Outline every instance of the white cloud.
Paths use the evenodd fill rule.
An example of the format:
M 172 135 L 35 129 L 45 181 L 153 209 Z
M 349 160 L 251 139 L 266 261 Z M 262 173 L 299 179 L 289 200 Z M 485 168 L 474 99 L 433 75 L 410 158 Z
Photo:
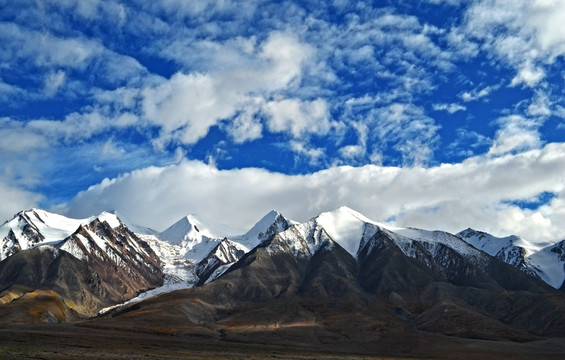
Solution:
M 530 87 L 533 87 L 539 83 L 546 75 L 544 71 L 538 67 L 534 67 L 527 61 L 518 71 L 517 75 L 511 80 L 511 86 L 516 86 L 521 84 L 525 84 Z
M 565 32 L 562 25 L 562 20 L 565 16 L 565 2 L 557 0 L 517 0 L 513 1 L 497 0 L 483 0 L 472 3 L 466 14 L 465 31 L 471 36 L 483 42 L 483 48 L 516 69 L 516 74 L 511 83 L 514 86 L 522 84 L 533 87 L 539 84 L 546 75 L 548 66 L 552 65 L 558 57 L 565 57 Z
M 366 155 L 366 148 L 360 145 L 349 145 L 342 147 L 339 149 L 339 153 L 342 158 L 349 160 L 363 159 Z
M 325 135 L 331 130 L 331 124 L 328 118 L 328 111 L 326 102 L 323 99 L 319 98 L 312 101 L 302 101 L 298 99 L 287 99 L 271 101 L 265 105 L 264 110 L 269 117 L 267 124 L 271 132 L 284 132 L 292 134 L 295 138 L 299 138 L 306 134 Z
M 205 0 L 195 1 L 173 0 L 164 0 L 159 2 L 143 4 L 144 6 L 165 11 L 168 15 L 181 18 L 188 17 L 211 16 L 217 13 L 226 14 L 237 14 L 242 17 L 250 14 L 253 12 L 256 5 L 256 1 L 247 1 L 243 3 L 231 1 L 219 0 Z
M 441 104 L 435 104 L 433 105 L 433 109 L 437 111 L 445 111 L 449 113 L 449 114 L 453 114 L 459 111 L 465 111 L 466 107 L 462 105 L 454 103 L 449 104 L 443 103 L 439 103 Z
M 227 129 L 228 134 L 235 144 L 240 144 L 249 141 L 255 140 L 262 137 L 263 126 L 259 118 L 258 114 L 264 101 L 260 98 L 256 98 L 251 100 L 248 104 L 244 105 L 242 111 L 228 124 Z
M 37 66 L 44 67 L 49 67 L 56 66 L 74 68 L 83 68 L 87 62 L 96 55 L 101 53 L 103 48 L 95 42 L 79 38 L 59 38 L 48 33 L 43 33 L 31 30 L 24 29 L 13 23 L 0 23 L 0 38 L 3 42 L 3 53 L 0 57 L 7 62 L 8 59 L 21 59 L 32 60 Z
M 457 156 L 467 157 L 476 155 L 478 149 L 489 147 L 492 145 L 492 139 L 475 131 L 472 131 L 464 128 L 460 128 L 456 130 L 457 137 L 447 148 L 449 152 Z
M 468 92 L 464 92 L 458 96 L 465 102 L 475 101 L 487 96 L 493 91 L 497 90 L 500 86 L 485 86 L 487 87 L 474 89 L 472 91 Z
M 265 213 L 273 208 L 294 219 L 303 221 L 323 211 L 346 205 L 358 210 L 373 219 L 382 221 L 396 216 L 399 224 L 455 232 L 470 226 L 503 235 L 516 234 L 537 240 L 560 240 L 565 226 L 565 185 L 563 178 L 565 171 L 565 144 L 550 144 L 541 149 L 494 158 L 484 157 L 469 158 L 462 163 L 425 168 L 420 167 L 404 168 L 369 165 L 361 167 L 335 167 L 306 175 L 287 175 L 254 168 L 220 170 L 197 161 L 187 161 L 166 168 L 151 167 L 131 172 L 111 180 L 106 180 L 81 193 L 65 207 L 67 214 L 79 217 L 91 215 L 105 209 L 115 209 L 134 222 L 162 230 L 184 215 L 195 213 L 240 227 L 249 227 Z M 507 202 L 534 198 L 543 192 L 554 192 L 558 196 L 538 210 L 521 209 Z
M 372 136 L 376 137 L 380 145 L 393 144 L 393 148 L 401 154 L 404 165 L 416 165 L 426 163 L 431 157 L 437 145 L 438 137 L 437 133 L 440 127 L 436 124 L 434 120 L 426 115 L 422 108 L 409 104 L 394 103 L 389 106 L 373 109 L 370 113 L 370 117 L 367 122 Z
M 305 159 L 310 165 L 319 166 L 321 162 L 326 156 L 326 155 L 323 149 L 310 145 L 306 142 L 298 140 L 292 140 L 289 142 L 284 144 L 284 146 L 288 146 L 289 149 L 295 153 L 295 164 L 298 164 L 302 162 L 302 159 Z
M 122 25 L 127 17 L 126 7 L 118 2 L 111 0 L 91 0 L 87 1 L 81 0 L 45 0 L 41 2 L 42 7 L 46 6 L 56 7 L 60 9 L 59 11 L 69 12 L 83 20 L 91 21 L 102 18 L 110 21 L 114 24 Z M 50 19 L 44 19 L 47 21 Z
M 110 158 L 121 158 L 123 155 L 123 150 L 118 147 L 113 139 L 109 139 L 103 145 L 101 154 L 103 157 Z
M 0 78 L 0 101 L 7 102 L 16 97 L 16 95 L 23 93 L 23 91 L 17 87 L 6 83 Z
M 247 59 L 216 72 L 206 73 L 177 73 L 169 79 L 156 86 L 147 88 L 143 91 L 143 115 L 152 123 L 161 127 L 161 137 L 157 143 L 162 145 L 171 139 L 186 144 L 193 144 L 205 136 L 211 127 L 236 115 L 237 111 L 243 111 L 246 117 L 239 117 L 230 129 L 236 132 L 249 126 L 252 132 L 246 139 L 238 137 L 238 139 L 249 140 L 260 136 L 259 124 L 252 121 L 253 117 L 250 112 L 249 103 L 260 101 L 260 96 L 268 96 L 271 92 L 284 89 L 300 78 L 303 64 L 311 50 L 292 35 L 285 33 L 273 32 L 259 48 L 255 55 L 250 58 L 246 55 L 241 59 Z M 298 119 L 294 125 L 286 126 L 286 118 L 275 118 L 282 121 L 271 127 L 274 131 L 288 131 L 296 136 L 301 132 Z M 320 119 L 325 109 L 323 100 L 316 100 L 307 107 L 308 113 Z M 273 111 L 270 115 L 275 116 L 281 112 Z M 249 51 L 248 46 L 243 49 Z
M 15 214 L 23 209 L 29 209 L 33 207 L 37 207 L 40 202 L 43 198 L 41 195 L 10 185 L 2 180 L 4 179 L 0 179 L 0 197 L 3 201 L 0 201 L 0 222 L 11 219 Z
M 546 95 L 542 93 L 538 93 L 531 103 L 527 109 L 527 114 L 530 116 L 537 116 L 546 117 L 552 114 L 550 107 L 551 103 L 549 99 Z
M 533 119 L 529 119 L 519 115 L 511 115 L 499 119 L 498 121 L 500 128 L 496 133 L 496 137 L 489 151 L 489 154 L 494 155 L 499 155 L 511 152 L 522 151 L 539 148 L 542 144 L 538 130 L 538 129 L 541 124 L 539 120 Z
M 47 97 L 52 97 L 59 91 L 60 87 L 64 84 L 66 77 L 65 71 L 60 70 L 53 73 L 48 74 L 45 79 L 44 88 L 44 92 Z
M 461 4 L 463 0 L 423 0 L 434 4 L 445 4 L 453 6 L 457 6 Z

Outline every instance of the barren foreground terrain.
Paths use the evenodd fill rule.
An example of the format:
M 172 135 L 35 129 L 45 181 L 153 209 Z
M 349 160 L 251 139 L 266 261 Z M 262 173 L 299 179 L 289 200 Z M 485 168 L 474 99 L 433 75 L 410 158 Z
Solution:
M 341 345 L 339 349 L 331 345 L 295 346 L 251 343 L 253 336 L 249 336 L 250 343 L 228 341 L 191 335 L 168 335 L 92 328 L 88 328 L 74 324 L 42 325 L 16 327 L 0 329 L 0 358 L 5 359 L 188 359 L 407 359 L 412 358 L 433 359 L 562 359 L 565 355 L 565 339 L 552 339 L 523 343 L 458 339 L 438 335 L 433 337 L 423 333 L 421 338 L 406 339 L 406 354 L 399 345 L 403 339 L 384 339 L 384 342 L 390 342 L 391 353 L 386 353 L 386 344 L 379 344 L 377 352 L 369 346 L 351 347 Z

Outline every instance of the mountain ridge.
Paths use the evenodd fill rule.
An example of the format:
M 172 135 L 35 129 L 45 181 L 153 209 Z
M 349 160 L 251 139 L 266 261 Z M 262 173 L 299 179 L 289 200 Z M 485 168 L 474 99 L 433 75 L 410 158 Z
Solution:
M 25 295 L 33 293 L 42 284 L 53 291 L 51 297 L 59 312 L 46 311 L 40 321 L 67 321 L 91 316 L 103 309 L 103 318 L 112 324 L 125 312 L 143 318 L 135 309 L 155 306 L 156 315 L 179 310 L 183 315 L 178 319 L 169 319 L 173 325 L 189 313 L 191 327 L 204 323 L 225 332 L 224 323 L 232 321 L 252 324 L 261 313 L 268 320 L 265 326 L 298 322 L 311 324 L 325 336 L 335 337 L 340 326 L 326 326 L 335 320 L 362 341 L 373 336 L 368 329 L 360 331 L 348 327 L 346 313 L 316 310 L 316 306 L 345 309 L 360 313 L 356 320 L 364 322 L 363 317 L 380 321 L 369 313 L 378 309 L 386 314 L 388 323 L 397 330 L 435 331 L 453 336 L 519 340 L 565 333 L 565 308 L 558 293 L 538 276 L 532 276 L 501 257 L 493 256 L 471 244 L 469 232 L 456 235 L 445 232 L 396 227 L 374 221 L 347 207 L 322 213 L 302 223 L 289 220 L 277 211 L 270 211 L 243 235 L 224 237 L 211 237 L 214 231 L 188 215 L 173 225 L 176 240 L 169 244 L 159 235 L 136 235 L 114 214 L 103 212 L 89 222 L 50 216 L 59 227 L 43 236 L 40 227 L 47 223 L 48 213 L 35 209 L 33 214 L 24 212 L 13 222 L 6 222 L 1 231 L 16 230 L 33 244 L 28 248 L 19 250 L 0 263 L 0 281 L 22 269 L 21 263 L 44 262 L 43 271 L 21 272 L 28 278 L 17 277 L 0 283 L 0 297 L 8 302 L 3 311 L 17 308 Z M 90 292 L 88 303 L 81 308 L 68 304 L 85 302 L 76 298 L 69 281 L 79 284 Z M 552 245 L 549 255 L 565 259 L 565 241 Z M 171 296 L 178 299 L 181 308 L 165 310 L 163 300 Z M 55 240 L 54 234 L 65 232 L 72 224 L 80 224 L 72 234 L 61 240 Z M 544 325 L 529 318 L 530 308 L 542 319 L 558 316 Z M 470 324 L 482 324 L 483 330 L 460 324 L 462 317 Z M 288 316 L 278 312 L 290 308 L 295 309 Z M 60 277 L 44 277 L 44 272 L 60 274 Z M 446 318 L 438 315 L 447 311 L 454 316 Z M 22 226 L 22 215 L 29 227 Z M 249 307 L 258 307 L 250 313 Z

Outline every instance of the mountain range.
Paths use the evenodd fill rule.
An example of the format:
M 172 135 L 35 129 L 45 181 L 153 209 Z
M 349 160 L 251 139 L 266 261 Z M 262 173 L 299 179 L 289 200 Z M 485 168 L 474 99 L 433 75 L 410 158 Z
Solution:
M 80 327 L 92 329 L 132 330 L 160 334 L 182 334 L 237 342 L 364 349 L 371 353 L 415 353 L 421 341 L 439 335 L 450 338 L 526 342 L 565 337 L 565 240 L 549 244 L 539 244 L 514 236 L 499 238 L 470 228 L 457 234 L 411 228 L 399 228 L 376 222 L 349 208 L 344 207 L 319 215 L 304 223 L 293 222 L 274 210 L 268 213 L 243 235 L 234 235 L 232 229 L 194 215 L 185 216 L 162 233 L 135 225 L 133 233 L 116 214 L 103 213 L 88 219 L 71 219 L 37 209 L 21 212 L 0 227 L 0 326 L 80 320 Z M 407 338 L 414 342 L 406 348 Z

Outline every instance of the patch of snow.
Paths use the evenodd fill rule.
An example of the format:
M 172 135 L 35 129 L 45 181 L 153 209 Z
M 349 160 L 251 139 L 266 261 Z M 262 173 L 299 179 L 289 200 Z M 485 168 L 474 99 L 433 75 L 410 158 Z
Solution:
M 141 239 L 147 242 L 160 259 L 163 273 L 165 273 L 166 283 L 187 283 L 189 288 L 199 280 L 194 273 L 196 265 L 194 261 L 186 258 L 181 255 L 182 249 L 179 245 L 173 245 L 167 242 L 159 240 L 155 235 L 149 235 L 137 234 Z
M 272 243 L 267 247 L 267 251 L 271 254 L 275 253 L 283 249 L 286 245 L 296 258 L 300 258 L 309 257 L 316 253 L 321 247 L 330 241 L 324 228 L 317 223 L 315 218 L 305 223 L 291 226 L 285 231 L 278 233 L 279 237 L 277 242 Z
M 167 284 L 162 286 L 142 293 L 138 295 L 138 296 L 123 303 L 108 307 L 104 308 L 98 312 L 100 316 L 114 309 L 129 305 L 134 304 L 153 297 L 157 296 L 161 294 L 184 289 L 188 288 L 187 284 L 179 283 L 175 283 L 171 284 Z
M 76 243 L 76 242 L 71 239 L 70 239 L 66 241 L 60 246 L 60 249 L 65 251 L 69 253 L 76 258 L 82 261 L 86 261 L 88 258 L 86 254 L 84 252 Z M 84 245 L 84 241 L 80 241 L 83 242 Z M 82 238 L 85 240 L 87 239 Z
M 109 243 L 103 239 L 101 238 L 95 233 L 88 229 L 86 229 L 86 230 L 90 237 L 102 251 L 107 251 L 107 250 L 109 247 Z
M 553 244 L 530 256 L 528 256 L 534 270 L 540 277 L 543 280 L 553 287 L 559 289 L 565 280 L 565 262 L 559 259 L 559 255 L 551 251 Z
M 487 233 L 470 229 L 468 229 L 456 234 L 461 238 L 478 249 L 482 250 L 495 257 L 502 249 L 511 247 L 512 246 L 522 247 L 526 252 L 526 256 L 533 254 L 552 244 L 545 242 L 541 242 L 535 243 L 514 235 L 503 237 L 497 237 Z
M 53 258 L 57 257 L 59 253 L 59 249 L 51 245 L 47 245 L 46 244 L 36 247 L 42 252 L 50 252 L 53 256 Z
M 45 238 L 44 242 L 60 241 L 72 234 L 80 225 L 84 223 L 85 219 L 71 219 L 60 215 L 54 214 L 38 209 L 33 209 L 20 213 L 22 217 L 18 216 L 7 222 L 0 227 L 0 239 L 6 238 L 11 229 L 18 240 L 24 240 L 22 234 L 26 225 L 29 225 L 36 229 Z M 22 250 L 29 248 L 31 244 L 29 244 L 25 241 L 21 241 L 20 244 Z
M 217 279 L 218 278 L 230 268 L 233 264 L 234 263 L 230 263 L 221 266 L 216 269 L 205 282 L 205 284 Z
M 440 243 L 449 247 L 463 255 L 476 257 L 481 256 L 478 250 L 456 236 L 442 231 L 430 231 L 412 228 L 398 228 L 393 230 L 394 232 L 407 238 L 422 241 L 426 241 L 432 243 Z

